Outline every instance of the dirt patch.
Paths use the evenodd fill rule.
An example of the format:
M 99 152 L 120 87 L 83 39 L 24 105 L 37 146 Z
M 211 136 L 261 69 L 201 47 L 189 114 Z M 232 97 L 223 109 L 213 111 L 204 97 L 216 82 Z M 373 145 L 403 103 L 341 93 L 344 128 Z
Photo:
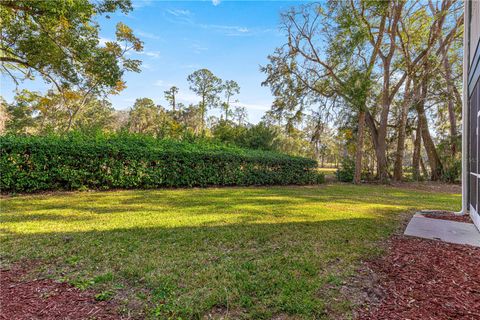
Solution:
M 437 192 L 453 194 L 461 194 L 461 185 L 457 184 L 451 184 L 440 182 L 436 182 L 428 181 L 426 182 L 393 182 L 390 186 L 401 188 L 416 190 L 422 191 Z
M 375 298 L 356 311 L 356 319 L 417 319 L 422 320 L 463 319 L 480 319 L 480 248 L 463 245 L 458 245 L 428 240 L 395 236 L 389 241 L 387 255 L 377 260 L 366 262 L 367 267 L 373 271 L 378 280 L 374 286 L 367 289 L 374 291 Z
M 473 223 L 469 215 L 456 215 L 452 212 L 446 211 L 430 211 L 428 212 L 421 212 L 422 215 L 428 218 L 438 219 L 445 220 L 460 222 L 469 223 Z
M 28 279 L 28 270 L 24 267 L 14 266 L 8 269 L 0 270 L 0 281 L 1 285 L 0 296 L 0 302 L 1 310 L 0 319 L 15 319 L 17 320 L 28 319 L 126 319 L 119 315 L 116 310 L 117 306 L 112 301 L 96 301 L 94 292 L 88 290 L 82 291 L 67 284 L 53 281 L 48 279 Z

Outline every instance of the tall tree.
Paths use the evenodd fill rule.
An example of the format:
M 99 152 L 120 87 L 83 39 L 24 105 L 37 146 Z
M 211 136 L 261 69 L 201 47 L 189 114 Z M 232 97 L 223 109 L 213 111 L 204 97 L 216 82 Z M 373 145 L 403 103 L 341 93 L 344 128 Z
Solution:
M 403 161 L 405 154 L 406 130 L 407 123 L 408 117 L 408 112 L 410 107 L 412 91 L 411 93 L 411 79 L 407 77 L 407 79 L 404 91 L 404 96 L 400 106 L 400 114 L 398 124 L 397 141 L 397 145 L 395 157 L 394 170 L 394 180 L 401 181 L 403 177 Z
M 219 101 L 219 95 L 222 90 L 222 80 L 214 75 L 210 70 L 206 69 L 201 69 L 194 72 L 188 76 L 187 80 L 190 86 L 190 89 L 200 97 L 199 107 L 202 119 L 201 126 L 202 133 L 204 136 L 206 127 L 205 124 L 207 110 L 218 105 Z
M 376 140 L 374 144 L 377 157 L 377 173 L 381 182 L 386 182 L 388 179 L 387 154 L 386 156 L 387 146 L 387 132 L 390 109 L 393 99 L 395 95 L 401 86 L 405 78 L 403 76 L 397 83 L 392 85 L 393 76 L 392 65 L 392 61 L 394 57 L 397 46 L 397 26 L 401 18 L 404 5 L 404 1 L 389 1 L 386 11 L 386 34 L 379 46 L 378 55 L 381 59 L 382 71 L 382 90 L 380 108 L 380 119 L 378 128 L 376 128 Z M 365 23 L 366 28 L 372 33 L 376 27 L 369 20 L 367 16 L 361 20 Z M 372 42 L 372 47 L 376 44 Z M 363 16 L 363 12 L 359 13 Z
M 237 106 L 234 108 L 233 115 L 232 115 L 234 120 L 237 124 L 239 126 L 243 125 L 247 122 L 248 116 L 248 115 L 247 111 L 245 107 Z
M 314 101 L 322 97 L 341 96 L 345 105 L 358 115 L 358 127 L 355 162 L 355 182 L 359 184 L 361 175 L 367 105 L 370 95 L 373 73 L 377 56 L 384 34 L 387 9 L 385 3 L 362 2 L 358 4 L 353 2 L 336 2 L 330 5 L 314 4 L 302 6 L 298 9 L 292 9 L 282 15 L 283 27 L 287 34 L 288 42 L 269 57 L 271 63 L 262 69 L 268 76 L 264 84 L 270 85 L 277 101 L 276 105 L 283 109 L 287 108 L 296 109 L 295 116 L 299 117 L 305 109 L 305 96 Z M 377 31 L 373 32 L 364 24 L 362 19 L 371 19 L 370 23 L 374 25 Z M 374 43 L 373 49 L 368 43 Z
M 165 98 L 171 107 L 173 112 L 177 111 L 176 110 L 176 96 L 179 91 L 178 87 L 174 86 L 172 86 L 169 90 L 165 91 L 164 90 L 164 94 Z
M 223 86 L 223 91 L 225 99 L 226 100 L 221 103 L 221 108 L 224 112 L 225 121 L 226 120 L 228 120 L 228 116 L 232 115 L 231 114 L 231 100 L 235 95 L 240 93 L 240 88 L 236 81 L 230 80 L 226 80 Z
M 440 55 L 458 35 L 458 31 L 463 23 L 462 4 L 451 0 L 441 0 L 418 6 L 412 5 L 416 10 L 411 10 L 408 19 L 402 19 L 398 26 L 399 32 L 398 42 L 401 48 L 402 62 L 405 66 L 405 71 L 402 77 L 412 76 L 414 97 L 411 101 L 418 115 L 418 125 L 428 159 L 432 180 L 439 180 L 442 174 L 443 167 L 428 125 L 428 119 L 425 107 L 429 97 L 428 92 L 433 74 L 440 71 L 442 64 L 436 57 Z

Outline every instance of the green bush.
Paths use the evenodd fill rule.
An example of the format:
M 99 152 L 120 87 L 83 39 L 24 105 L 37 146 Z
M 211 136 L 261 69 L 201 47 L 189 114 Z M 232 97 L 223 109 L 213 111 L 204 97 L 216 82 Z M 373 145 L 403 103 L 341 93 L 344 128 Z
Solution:
M 321 182 L 323 178 L 315 171 L 317 164 L 315 160 L 269 152 L 242 149 L 204 142 L 191 143 L 166 140 L 159 140 L 149 137 L 122 134 L 113 136 L 88 137 L 74 134 L 63 137 L 30 137 L 8 136 L 0 137 L 0 168 L 1 172 L 0 187 L 3 192 L 31 192 L 45 190 L 70 190 L 87 189 L 179 187 L 208 186 L 309 184 Z
M 442 173 L 442 180 L 449 183 L 456 183 L 461 181 L 462 164 L 460 158 L 453 158 L 451 157 L 444 160 L 444 167 Z
M 355 171 L 355 164 L 353 160 L 349 158 L 343 158 L 340 163 L 340 167 L 336 172 L 336 176 L 338 181 L 345 182 L 353 182 Z

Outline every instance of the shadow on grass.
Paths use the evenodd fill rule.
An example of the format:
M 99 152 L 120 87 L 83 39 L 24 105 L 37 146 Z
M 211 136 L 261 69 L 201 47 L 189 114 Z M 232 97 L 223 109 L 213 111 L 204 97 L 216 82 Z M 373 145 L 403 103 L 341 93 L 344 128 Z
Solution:
M 92 220 L 92 218 L 86 216 L 72 215 L 48 214 L 49 213 L 37 214 L 27 214 L 10 213 L 6 214 L 2 214 L 0 217 L 0 223 L 18 223 L 22 222 L 43 221 L 47 222 L 62 221 L 83 221 Z

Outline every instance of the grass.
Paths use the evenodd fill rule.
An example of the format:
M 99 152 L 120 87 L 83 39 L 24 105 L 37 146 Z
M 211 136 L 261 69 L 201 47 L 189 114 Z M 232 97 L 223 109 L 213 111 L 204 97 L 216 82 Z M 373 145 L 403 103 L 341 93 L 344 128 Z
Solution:
M 87 192 L 6 197 L 1 201 L 1 256 L 4 264 L 29 259 L 40 259 L 42 275 L 70 282 L 83 289 L 91 288 L 96 291 L 98 300 L 114 299 L 122 303 L 126 312 L 143 312 L 142 317 L 165 319 L 190 319 L 221 316 L 234 319 L 269 319 L 276 316 L 295 319 L 328 319 L 349 315 L 352 305 L 339 290 L 358 267 L 360 260 L 382 253 L 379 242 L 388 237 L 401 223 L 403 212 L 419 209 L 459 209 L 460 195 L 422 192 L 381 186 L 358 186 L 333 184 L 318 187 L 292 187 L 197 189 Z
M 332 174 L 334 175 L 338 169 L 336 168 L 319 168 L 318 171 L 325 174 Z
M 324 174 L 327 181 L 332 181 L 336 180 L 336 173 L 338 169 L 336 168 L 318 168 L 318 172 L 322 173 Z

